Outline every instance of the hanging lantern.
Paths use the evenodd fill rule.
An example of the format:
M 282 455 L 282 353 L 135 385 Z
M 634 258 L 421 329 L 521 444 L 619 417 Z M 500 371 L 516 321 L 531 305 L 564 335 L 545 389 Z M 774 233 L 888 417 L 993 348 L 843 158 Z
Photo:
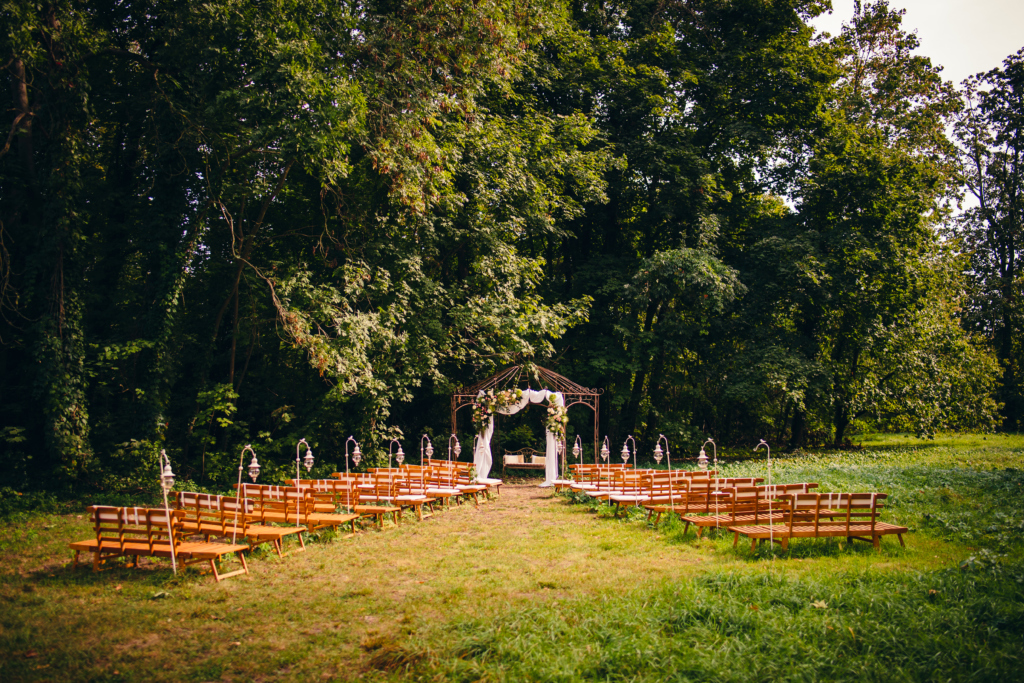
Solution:
M 355 466 L 359 466 L 360 461 L 362 456 L 358 443 L 356 443 L 354 450 L 352 454 L 352 460 Z
M 172 470 L 168 459 L 167 459 L 164 466 L 161 477 L 161 485 L 165 493 L 168 492 L 173 488 L 175 481 L 175 476 Z
M 603 443 L 601 448 L 600 453 L 602 460 L 607 461 L 610 455 L 610 451 L 608 447 L 607 443 Z
M 259 474 L 260 470 L 260 466 L 254 453 L 253 457 L 248 467 L 248 473 L 252 481 L 255 482 Z
M 404 461 L 405 457 L 404 451 L 400 445 L 396 454 L 395 455 L 395 460 L 399 463 L 400 467 Z
M 305 467 L 308 473 L 310 471 L 314 463 L 313 452 L 311 448 L 307 448 L 306 454 L 303 461 Z
M 656 446 L 654 452 L 654 456 L 656 463 L 660 465 L 660 463 L 664 456 L 664 452 L 661 447 L 659 442 Z
M 628 462 L 630 456 L 630 452 L 627 445 L 624 444 L 620 455 L 624 463 Z
M 700 470 L 706 471 L 708 466 L 708 460 L 703 446 L 699 453 L 698 460 L 698 466 Z

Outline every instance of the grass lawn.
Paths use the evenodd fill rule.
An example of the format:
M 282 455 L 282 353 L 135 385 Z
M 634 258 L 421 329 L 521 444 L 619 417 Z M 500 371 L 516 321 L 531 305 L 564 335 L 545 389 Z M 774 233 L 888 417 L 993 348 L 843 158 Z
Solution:
M 847 453 L 818 452 L 774 457 L 773 482 L 819 481 L 821 490 L 871 490 L 889 493 L 886 520 L 910 525 L 906 549 L 887 536 L 879 554 L 868 544 L 797 538 L 786 553 L 732 547 L 732 535 L 711 533 L 699 541 L 679 523 L 650 527 L 639 513 L 616 520 L 605 507 L 577 502 L 530 484 L 505 486 L 500 497 L 475 509 L 471 504 L 380 532 L 369 530 L 353 538 L 311 537 L 308 551 L 281 559 L 262 551 L 250 558 L 251 575 L 216 583 L 192 570 L 173 578 L 168 562 L 142 562 L 141 569 L 71 570 L 67 542 L 90 537 L 91 529 L 83 512 L 14 514 L 0 524 L 0 681 L 216 680 L 519 681 L 1024 680 L 1024 437 L 962 436 L 928 442 L 900 435 L 864 439 L 865 450 Z M 766 474 L 765 459 L 742 459 L 720 467 L 728 474 Z

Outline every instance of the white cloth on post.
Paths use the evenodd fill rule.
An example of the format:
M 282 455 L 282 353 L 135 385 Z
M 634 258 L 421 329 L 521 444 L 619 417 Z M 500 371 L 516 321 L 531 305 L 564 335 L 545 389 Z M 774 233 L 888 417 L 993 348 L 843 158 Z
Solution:
M 489 475 L 493 460 L 490 442 L 494 432 L 494 416 L 488 419 L 488 425 L 476 441 L 474 452 L 474 459 L 478 480 L 486 479 Z M 505 408 L 499 409 L 500 414 L 509 415 L 516 414 L 529 404 L 537 404 L 546 400 L 558 406 L 564 405 L 564 399 L 561 393 L 544 390 L 524 389 L 522 398 L 516 403 Z M 558 476 L 558 436 L 546 430 L 545 457 L 545 481 L 539 486 L 544 487 L 551 487 Z

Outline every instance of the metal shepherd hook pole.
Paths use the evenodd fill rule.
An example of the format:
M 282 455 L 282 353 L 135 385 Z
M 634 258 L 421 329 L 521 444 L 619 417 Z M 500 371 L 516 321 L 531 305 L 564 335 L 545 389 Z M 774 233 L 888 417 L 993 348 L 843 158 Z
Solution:
M 668 470 L 671 474 L 671 463 L 669 443 L 663 434 L 659 434 L 659 438 L 656 444 L 654 455 L 656 462 L 660 465 L 661 458 L 663 454 L 667 459 Z M 674 513 L 674 482 L 670 473 L 669 481 L 670 506 Z M 665 444 L 665 448 L 663 453 L 660 445 L 663 440 Z
M 252 453 L 252 459 L 248 468 L 248 473 L 254 483 L 258 476 L 260 469 L 255 453 L 251 446 L 247 444 L 241 451 L 239 468 L 238 481 L 236 488 L 237 503 L 235 507 L 232 540 L 232 544 L 235 544 L 237 536 L 237 526 L 238 508 L 245 505 L 245 498 L 243 494 L 242 481 L 244 457 L 247 452 Z
M 715 477 L 718 478 L 717 469 L 717 446 L 712 438 L 708 438 L 706 442 L 702 445 L 698 461 L 699 463 L 703 461 L 702 469 L 707 469 L 707 461 L 705 447 L 709 442 L 713 447 L 713 458 L 712 471 L 715 472 Z M 719 512 L 719 496 L 716 496 L 715 501 L 716 507 L 715 511 L 716 519 L 716 529 L 719 528 L 719 522 L 718 518 Z
M 296 520 L 297 525 L 300 517 L 300 500 L 302 492 L 301 481 L 300 464 L 304 464 L 308 473 L 314 464 L 313 451 L 304 437 L 298 443 L 296 447 L 296 477 L 295 482 L 298 493 L 296 497 L 296 511 L 297 515 Z M 304 459 L 300 462 L 300 450 L 302 445 L 306 445 L 306 454 Z
M 173 572 L 176 576 L 176 553 L 174 543 L 174 537 L 172 521 L 168 503 L 167 494 L 174 484 L 175 480 L 175 476 L 172 470 L 166 451 L 162 449 L 159 455 L 159 464 L 161 472 L 160 482 L 163 495 L 164 510 L 167 517 L 168 531 L 169 534 L 168 539 L 171 551 Z
M 772 484 L 771 475 L 771 468 L 770 445 L 763 438 L 753 451 L 757 452 L 763 445 L 767 449 L 768 477 L 768 486 L 770 492 Z M 772 557 L 774 557 L 774 546 L 772 513 L 771 500 L 771 494 L 769 494 L 768 501 L 768 510 L 770 546 L 772 550 Z
M 421 459 L 420 464 L 422 467 L 425 463 L 424 456 L 425 455 L 427 460 L 432 458 L 434 451 L 431 440 L 425 432 L 421 438 L 420 448 L 421 452 Z M 425 449 L 423 444 L 424 439 L 428 442 Z
M 346 511 L 351 512 L 350 502 L 355 488 L 349 478 L 349 442 L 355 443 L 355 447 L 351 457 L 355 465 L 358 466 L 361 459 L 361 454 L 358 442 L 351 436 L 345 441 L 346 484 L 349 488 L 346 498 Z
M 452 433 L 449 439 L 448 448 L 448 460 L 450 463 L 452 459 L 451 457 L 453 452 L 457 461 L 461 453 L 462 449 L 456 434 Z M 452 439 L 456 440 L 455 441 L 454 448 L 452 445 Z
M 628 435 L 624 443 L 621 453 L 622 460 L 625 466 L 628 462 L 631 452 L 628 446 L 629 442 L 633 442 L 633 447 L 632 452 L 636 452 L 636 447 L 635 440 L 632 435 Z M 634 468 L 636 468 L 636 464 L 634 460 Z

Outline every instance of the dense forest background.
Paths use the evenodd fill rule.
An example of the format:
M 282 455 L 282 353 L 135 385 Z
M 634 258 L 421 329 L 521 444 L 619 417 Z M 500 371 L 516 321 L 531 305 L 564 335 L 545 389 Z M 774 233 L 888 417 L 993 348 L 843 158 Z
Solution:
M 859 4 L 840 36 L 815 35 L 806 22 L 829 7 L 813 0 L 203 0 L 12 1 L 0 4 L 0 60 L 7 85 L 0 159 L 0 486 L 57 490 L 125 490 L 152 485 L 158 449 L 166 448 L 179 476 L 202 486 L 224 485 L 236 472 L 239 448 L 251 442 L 271 482 L 288 470 L 299 437 L 316 445 L 318 475 L 343 467 L 344 440 L 353 433 L 372 458 L 400 435 L 410 452 L 422 432 L 448 437 L 448 394 L 513 362 L 538 362 L 587 386 L 603 388 L 601 429 L 616 442 L 633 433 L 645 453 L 661 432 L 681 451 L 709 435 L 726 444 L 768 439 L 779 446 L 843 445 L 856 430 L 1022 429 L 1022 154 L 1024 150 L 1024 50 L 961 85 L 946 83 L 886 2 Z M 591 433 L 591 415 L 571 409 L 570 433 Z M 529 440 L 523 422 L 509 436 Z

